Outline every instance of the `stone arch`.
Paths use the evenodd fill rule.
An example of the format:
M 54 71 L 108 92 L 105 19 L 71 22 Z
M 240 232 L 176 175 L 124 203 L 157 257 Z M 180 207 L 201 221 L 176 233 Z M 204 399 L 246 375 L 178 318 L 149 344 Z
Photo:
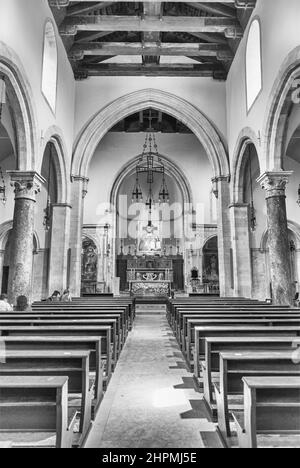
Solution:
M 190 184 L 185 176 L 183 171 L 177 165 L 164 155 L 160 155 L 161 158 L 165 167 L 166 174 L 174 178 L 179 187 L 182 194 L 183 199 L 183 203 L 190 204 L 188 205 L 193 206 L 193 199 L 192 192 Z M 133 174 L 135 170 L 137 163 L 139 162 L 140 156 L 136 156 L 136 157 L 122 167 L 117 176 L 113 185 L 110 196 L 110 202 L 111 206 L 116 206 L 116 200 L 119 189 L 121 185 L 125 178 Z
M 232 170 L 231 195 L 232 204 L 243 203 L 244 178 L 247 161 L 245 156 L 247 147 L 252 144 L 255 148 L 259 159 L 259 144 L 258 139 L 254 131 L 250 127 L 246 127 L 248 128 L 243 129 L 238 138 L 236 146 L 234 152 Z
M 229 165 L 225 147 L 216 129 L 204 114 L 194 106 L 183 99 L 172 94 L 163 91 L 151 89 L 146 89 L 122 96 L 111 103 L 98 112 L 87 124 L 78 137 L 74 152 L 71 173 L 75 176 L 87 177 L 89 164 L 98 145 L 101 140 L 105 135 L 117 122 L 130 115 L 151 107 L 155 109 L 173 116 L 189 127 L 204 147 L 212 165 L 215 177 L 225 176 L 229 176 Z
M 22 171 L 35 170 L 36 159 L 35 158 L 38 153 L 37 136 L 37 123 L 35 110 L 33 106 L 34 99 L 30 85 L 26 77 L 25 71 L 21 63 L 19 58 L 14 51 L 0 40 L 0 75 L 4 75 L 5 79 L 9 103 L 12 110 L 17 140 L 17 169 Z
M 10 221 L 5 222 L 1 225 L 0 226 L 0 250 L 4 251 L 7 243 L 9 234 L 10 232 L 13 228 L 13 220 L 8 220 Z M 36 231 L 35 230 L 33 234 L 34 238 L 34 241 L 36 246 L 35 251 L 37 254 L 40 250 L 40 242 L 39 237 Z
M 203 249 L 209 241 L 210 241 L 215 238 L 218 238 L 218 233 L 215 233 L 210 235 L 204 239 L 203 244 L 201 248 Z
M 292 94 L 295 89 L 294 84 L 296 79 L 300 78 L 300 46 L 298 46 L 288 55 L 281 66 L 271 92 L 267 108 L 264 125 L 264 153 L 266 156 L 266 171 L 277 171 L 283 169 L 283 162 L 284 150 L 286 131 L 290 110 L 292 103 Z
M 288 230 L 294 234 L 297 241 L 297 248 L 300 248 L 300 225 L 292 221 L 288 220 Z M 266 228 L 263 233 L 261 239 L 260 246 L 260 250 L 262 253 L 266 251 L 268 247 L 267 245 L 268 237 L 268 228 Z
M 67 151 L 63 136 L 61 131 L 57 126 L 52 126 L 46 132 L 43 137 L 42 155 L 44 155 L 47 145 L 49 142 L 53 144 L 55 151 L 53 156 L 53 160 L 55 168 L 57 181 L 57 203 L 61 204 L 68 203 L 70 196 L 69 189 L 70 191 L 70 185 L 68 181 L 66 164 L 67 156 Z M 40 166 L 43 164 L 41 159 Z

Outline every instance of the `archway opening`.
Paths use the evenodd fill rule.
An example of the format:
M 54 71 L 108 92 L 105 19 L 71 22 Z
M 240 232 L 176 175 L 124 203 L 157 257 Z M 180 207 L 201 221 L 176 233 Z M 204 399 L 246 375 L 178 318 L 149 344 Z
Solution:
M 153 108 L 148 108 L 128 116 L 113 127 L 100 142 L 91 160 L 87 176 L 89 180 L 88 193 L 85 199 L 83 231 L 85 235 L 98 239 L 101 249 L 99 263 L 103 278 L 98 277 L 98 289 L 102 288 L 101 281 L 105 283 L 105 291 L 115 291 L 115 278 L 120 278 L 120 293 L 129 293 L 132 281 L 143 280 L 169 282 L 169 286 L 177 291 L 187 291 L 190 287 L 190 270 L 195 265 L 202 271 L 201 257 L 203 244 L 208 237 L 217 232 L 216 198 L 212 191 L 212 180 L 214 171 L 204 147 L 190 129 L 172 115 L 158 111 Z M 160 162 L 164 167 L 164 181 L 168 189 L 168 202 L 159 203 L 159 195 L 163 180 L 162 174 L 155 174 L 151 189 L 153 193 L 152 224 L 148 227 L 149 215 L 149 207 L 146 202 L 149 198 L 149 187 L 146 173 L 139 176 L 139 182 L 143 197 L 142 203 L 132 203 L 132 196 L 136 182 L 136 169 L 139 162 L 148 131 L 148 117 L 150 110 L 152 117 L 152 128 L 158 149 Z

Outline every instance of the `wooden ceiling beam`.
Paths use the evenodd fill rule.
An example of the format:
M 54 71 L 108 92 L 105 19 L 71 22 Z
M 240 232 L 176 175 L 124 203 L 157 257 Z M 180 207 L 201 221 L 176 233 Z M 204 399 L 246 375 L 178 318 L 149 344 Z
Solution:
M 241 28 L 236 19 L 223 17 L 182 17 L 164 16 L 159 19 L 158 18 L 133 16 L 97 15 L 90 16 L 79 16 L 66 18 L 60 29 L 61 35 L 75 35 L 80 31 L 125 31 L 152 32 L 156 31 L 161 32 L 192 32 L 215 33 L 223 33 L 227 36 L 241 37 L 243 33 Z
M 74 45 L 69 54 L 70 59 L 75 60 L 82 60 L 85 56 L 130 55 L 155 56 L 191 56 L 216 57 L 220 60 L 233 60 L 233 55 L 230 49 L 218 44 L 177 43 L 143 42 L 138 43 L 124 42 L 92 42 L 90 43 L 83 43 L 79 45 Z
M 82 2 L 78 5 L 70 6 L 67 10 L 67 16 L 71 16 L 80 15 L 88 13 L 92 11 L 101 10 L 107 8 L 113 4 L 113 2 L 93 2 L 93 3 L 84 1 L 86 2 Z
M 221 80 L 225 80 L 227 73 L 222 67 L 214 64 L 181 64 L 153 65 L 149 66 L 141 64 L 109 64 L 91 65 L 85 66 L 84 61 L 75 73 L 75 77 L 80 80 L 88 77 L 103 76 L 165 76 L 196 77 L 212 77 Z
M 244 8 L 249 8 L 251 5 L 256 3 L 256 0 L 222 0 L 222 2 L 216 2 L 216 0 L 202 0 L 201 4 L 202 3 L 209 4 L 219 3 L 228 4 L 233 4 L 237 7 Z M 70 0 L 49 0 L 50 7 L 55 7 L 59 8 L 68 7 L 73 4 L 95 3 L 93 4 L 99 3 L 94 0 L 78 0 L 74 1 Z M 182 0 L 164 0 L 165 3 L 182 3 Z M 152 3 L 160 3 L 162 0 L 151 0 Z M 136 0 L 127 0 L 128 3 L 136 3 Z M 120 0 L 111 0 L 112 3 L 119 3 Z M 198 3 L 198 0 L 190 0 L 190 3 Z
M 143 2 L 143 12 L 144 18 L 149 17 L 154 17 L 158 19 L 162 16 L 162 3 L 158 2 Z M 161 38 L 161 32 L 155 31 L 149 32 L 143 32 L 142 37 L 143 41 L 148 43 L 150 42 L 157 43 Z M 154 63 L 158 65 L 160 61 L 160 54 L 142 54 L 142 60 L 144 64 Z
M 195 9 L 219 16 L 232 17 L 236 17 L 236 10 L 229 7 L 219 2 L 210 3 L 200 2 L 194 3 L 196 2 L 185 2 L 187 5 Z

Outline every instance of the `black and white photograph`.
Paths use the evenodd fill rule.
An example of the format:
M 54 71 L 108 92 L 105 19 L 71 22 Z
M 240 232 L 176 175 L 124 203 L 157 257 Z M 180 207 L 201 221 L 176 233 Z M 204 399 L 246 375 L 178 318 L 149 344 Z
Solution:
M 94 449 L 93 463 L 105 465 L 200 464 L 203 449 L 300 448 L 300 0 L 107 1 L 85 0 L 0 0 L 0 449 Z

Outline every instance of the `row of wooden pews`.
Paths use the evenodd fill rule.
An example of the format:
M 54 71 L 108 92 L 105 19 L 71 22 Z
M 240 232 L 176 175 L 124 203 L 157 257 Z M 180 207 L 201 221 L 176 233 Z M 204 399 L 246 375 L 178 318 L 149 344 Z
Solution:
M 196 297 L 175 299 L 171 301 L 168 307 L 167 317 L 189 366 L 203 391 L 204 399 L 213 419 L 218 425 L 219 432 L 226 447 L 234 447 L 238 438 L 238 443 L 241 448 L 255 448 L 261 446 L 300 446 L 300 310 L 282 306 L 275 306 L 262 302 L 245 299 Z
M 71 303 L 53 303 L 41 302 L 33 304 L 32 311 L 19 313 L 2 313 L 0 317 L 0 447 L 54 447 L 59 448 L 80 447 L 84 444 L 116 365 L 135 317 L 134 305 L 131 299 L 100 297 L 76 299 Z

